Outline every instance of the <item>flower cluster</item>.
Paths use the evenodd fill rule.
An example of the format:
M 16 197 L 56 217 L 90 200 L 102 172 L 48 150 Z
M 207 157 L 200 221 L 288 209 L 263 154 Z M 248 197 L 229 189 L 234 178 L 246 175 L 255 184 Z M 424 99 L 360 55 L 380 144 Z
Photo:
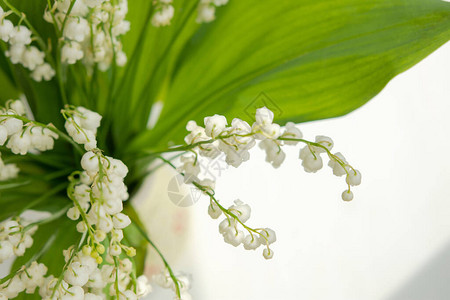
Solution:
M 37 226 L 28 226 L 29 224 L 25 221 L 19 218 L 15 220 L 7 220 L 0 223 L 0 263 L 12 257 L 17 256 L 23 256 L 27 248 L 31 247 L 33 243 L 32 235 L 34 234 L 37 229 Z
M 242 244 L 245 250 L 255 250 L 262 245 L 266 247 L 263 251 L 264 258 L 269 259 L 273 257 L 273 251 L 269 246 L 276 241 L 276 234 L 271 228 L 264 228 L 254 229 L 249 227 L 245 224 L 249 219 L 251 215 L 251 207 L 239 200 L 235 200 L 233 205 L 226 209 L 224 209 L 212 196 L 208 210 L 208 214 L 214 219 L 219 218 L 223 213 L 225 217 L 219 225 L 219 231 L 222 235 L 225 242 L 235 247 L 236 247 Z M 239 229 L 239 224 L 247 233 Z
M 217 7 L 225 5 L 228 3 L 228 0 L 200 0 L 197 10 L 197 17 L 196 21 L 199 23 L 207 23 L 212 22 L 215 18 L 215 12 Z
M 67 107 L 61 111 L 66 120 L 65 125 L 66 130 L 70 136 L 75 142 L 79 144 L 83 144 L 86 150 L 89 151 L 97 147 L 96 133 L 101 121 L 102 117 L 101 115 L 95 112 L 89 110 L 81 106 L 77 107 L 65 106 Z
M 208 178 L 199 179 L 198 176 L 201 171 L 201 168 L 196 156 L 192 155 L 184 155 L 179 158 L 182 164 L 177 170 L 184 175 L 184 182 L 188 184 L 194 182 L 199 183 L 202 187 L 207 187 L 211 190 L 215 188 L 215 183 L 212 179 Z
M 323 167 L 323 162 L 321 154 L 326 153 L 329 158 L 328 166 L 332 169 L 334 175 L 341 177 L 340 176 L 346 175 L 346 182 L 349 188 L 342 192 L 341 197 L 344 201 L 351 201 L 353 198 L 353 193 L 351 190 L 351 186 L 356 186 L 361 184 L 361 173 L 348 164 L 344 156 L 339 152 L 332 154 L 330 152 L 333 147 L 333 142 L 330 137 L 322 136 L 316 136 L 315 143 L 313 144 L 308 144 L 303 148 L 301 150 L 299 156 L 302 161 L 302 165 L 305 171 L 311 173 L 315 173 Z
M 66 107 L 62 112 L 66 120 L 66 127 L 71 137 L 91 151 L 86 152 L 81 159 L 82 172 L 74 172 L 69 178 L 68 195 L 75 205 L 65 212 L 70 219 L 75 220 L 81 219 L 75 227 L 84 235 L 79 247 L 72 246 L 63 252 L 66 263 L 59 278 L 52 275 L 44 277 L 47 269 L 43 264 L 32 263 L 29 269 L 22 268 L 10 279 L 0 286 L 0 300 L 16 297 L 21 292 L 33 293 L 38 286 L 41 299 L 54 299 L 69 300 L 74 299 L 103 300 L 106 293 L 121 300 L 130 299 L 140 299 L 152 291 L 146 276 L 136 277 L 132 261 L 124 256 L 133 257 L 136 253 L 136 249 L 121 243 L 124 236 L 123 229 L 131 223 L 130 217 L 122 213 L 124 201 L 129 197 L 124 181 L 129 169 L 119 160 L 104 155 L 96 146 L 95 135 L 101 119 L 101 115 L 81 107 Z M 22 256 L 33 243 L 31 236 L 38 227 L 33 224 L 27 224 L 18 218 L 0 223 L 0 262 L 15 256 Z M 7 105 L 7 111 L 17 115 L 24 114 L 24 108 L 18 102 L 10 101 Z M 5 123 L 5 128 L 14 127 L 9 123 Z M 22 121 L 19 117 L 10 119 Z M 87 139 L 86 136 L 92 137 L 92 141 Z M 24 127 L 22 123 L 17 127 Z
M 19 170 L 16 164 L 11 163 L 9 164 L 5 164 L 3 160 L 1 158 L 1 152 L 0 155 L 0 181 L 4 181 L 15 178 L 18 176 Z
M 124 236 L 123 229 L 131 223 L 130 217 L 122 213 L 124 201 L 129 197 L 124 181 L 129 169 L 121 161 L 104 155 L 96 147 L 95 135 L 101 119 L 101 115 L 81 107 L 67 107 L 62 112 L 66 119 L 66 128 L 70 136 L 79 144 L 83 144 L 88 151 L 83 156 L 81 160 L 82 172 L 75 172 L 70 178 L 68 193 L 74 204 L 67 212 L 67 216 L 73 220 L 82 219 L 77 224 L 77 230 L 88 235 L 88 243 L 78 252 L 73 249 L 65 250 L 66 268 L 63 281 L 57 286 L 51 279 L 40 295 L 45 298 L 50 293 L 58 293 L 63 300 L 74 296 L 87 299 L 103 299 L 101 296 L 105 287 L 109 289 L 109 294 L 120 299 L 139 299 L 151 291 L 146 278 L 141 276 L 134 283 L 132 263 L 128 258 L 121 259 L 122 250 L 128 257 L 133 257 L 136 253 L 135 249 L 121 243 Z M 134 290 L 129 288 L 132 281 L 135 286 Z M 102 257 L 103 253 L 106 260 L 106 264 Z
M 127 189 L 123 181 L 128 171 L 127 167 L 119 160 L 102 155 L 100 151 L 89 151 L 84 154 L 81 161 L 81 165 L 84 170 L 81 174 L 78 179 L 72 178 L 72 182 L 69 191 L 69 196 L 74 202 L 75 206 L 68 210 L 67 215 L 73 220 L 77 220 L 81 215 L 82 219 L 78 224 L 77 229 L 81 232 L 88 232 L 90 236 L 92 245 L 96 247 L 102 243 L 109 233 L 110 246 L 108 249 L 110 255 L 115 257 L 120 255 L 123 249 L 128 256 L 134 256 L 136 249 L 120 244 L 123 237 L 122 229 L 128 226 L 131 222 L 128 216 L 122 213 L 123 207 L 122 202 L 128 199 Z
M 52 79 L 55 74 L 55 72 L 49 64 L 45 62 L 45 53 L 35 46 L 31 45 L 33 40 L 32 33 L 26 26 L 22 25 L 14 26 L 12 22 L 6 18 L 11 12 L 5 12 L 0 6 L 0 39 L 9 43 L 9 49 L 4 53 L 10 59 L 13 64 L 20 64 L 32 72 L 31 77 L 36 81 L 48 80 Z
M 189 121 L 186 127 L 189 133 L 185 138 L 186 145 L 175 150 L 190 151 L 194 154 L 181 156 L 182 165 L 176 169 L 185 177 L 185 183 L 191 183 L 210 197 L 209 214 L 214 220 L 225 214 L 225 219 L 219 224 L 219 232 L 223 235 L 224 241 L 236 247 L 242 244 L 245 249 L 254 250 L 262 245 L 266 246 L 262 255 L 267 259 L 272 258 L 273 252 L 269 246 L 276 241 L 276 236 L 274 231 L 268 228 L 255 229 L 248 227 L 245 223 L 250 217 L 251 211 L 250 206 L 238 200 L 226 210 L 214 197 L 214 182 L 208 179 L 198 179 L 201 170 L 197 155 L 213 159 L 221 154 L 225 155 L 225 160 L 227 164 L 237 167 L 250 158 L 250 150 L 259 140 L 259 147 L 266 152 L 266 161 L 276 168 L 280 167 L 286 156 L 281 147 L 288 145 L 296 145 L 301 142 L 307 145 L 300 150 L 300 158 L 306 172 L 315 172 L 322 168 L 323 164 L 321 154 L 326 153 L 330 160 L 329 165 L 336 176 L 346 175 L 346 181 L 349 188 L 341 194 L 342 200 L 349 201 L 353 199 L 353 194 L 350 190 L 351 186 L 359 185 L 361 181 L 361 173 L 349 165 L 341 153 L 332 154 L 333 142 L 331 138 L 324 136 L 317 136 L 314 142 L 305 140 L 301 131 L 291 122 L 287 123 L 284 128 L 273 122 L 274 116 L 273 112 L 265 107 L 256 110 L 255 121 L 251 126 L 246 122 L 237 118 L 233 119 L 229 127 L 226 117 L 219 115 L 204 118 L 204 127 L 200 126 L 194 121 Z M 243 233 L 246 229 L 248 234 Z M 241 226 L 244 230 L 239 229 Z
M 38 263 L 34 260 L 27 269 L 24 265 L 12 278 L 8 280 L 0 286 L 0 300 L 4 300 L 14 298 L 18 296 L 18 294 L 24 291 L 28 294 L 33 294 L 36 288 L 44 284 L 44 277 L 47 272 L 47 268 L 44 264 Z
M 25 108 L 21 100 L 9 100 L 4 108 L 0 107 L 0 146 L 5 144 L 7 140 L 6 147 L 10 149 L 15 154 L 24 155 L 31 151 L 45 151 L 53 149 L 54 145 L 54 140 L 58 139 L 58 135 L 50 129 L 52 125 L 43 126 L 31 121 L 24 122 L 25 118 Z
M 176 169 L 185 177 L 185 182 L 193 184 L 197 188 L 205 194 L 210 197 L 210 204 L 208 207 L 208 213 L 212 219 L 218 219 L 222 214 L 226 217 L 219 225 L 219 231 L 222 235 L 225 242 L 236 247 L 242 244 L 245 250 L 255 250 L 261 245 L 265 246 L 263 253 L 264 258 L 269 259 L 273 258 L 273 251 L 269 246 L 276 241 L 276 234 L 271 228 L 259 228 L 255 229 L 250 227 L 245 224 L 249 219 L 251 215 L 251 207 L 239 200 L 235 200 L 234 204 L 227 209 L 221 205 L 215 197 L 214 186 L 214 182 L 209 179 L 198 180 L 197 176 L 199 171 L 199 167 L 195 157 L 181 157 L 181 161 L 185 163 L 181 167 Z M 215 126 L 210 127 L 206 126 L 207 130 L 210 135 L 214 135 Z M 176 167 L 171 164 L 174 169 Z M 246 236 L 245 232 L 249 233 Z
M 156 27 L 158 27 L 170 25 L 170 23 L 174 15 L 174 8 L 171 4 L 173 0 L 161 0 L 157 2 L 156 1 L 155 9 L 156 11 L 152 17 L 152 25 Z
M 128 288 L 131 282 L 131 275 L 133 268 L 132 262 L 128 259 L 123 259 L 116 265 L 113 260 L 110 264 L 100 265 L 97 260 L 93 256 L 91 247 L 85 245 L 81 251 L 77 251 L 72 247 L 64 251 L 64 255 L 66 263 L 63 279 L 60 281 L 52 275 L 48 276 L 41 286 L 39 291 L 40 295 L 43 299 L 58 299 L 65 300 L 76 299 L 99 300 L 104 299 L 104 294 L 103 290 L 107 288 L 111 296 L 118 295 L 118 299 L 137 299 L 143 297 L 149 293 L 151 289 L 145 276 L 141 276 L 137 278 L 134 291 Z M 120 290 L 115 290 L 117 286 Z
M 103 71 L 107 70 L 113 62 L 119 66 L 124 66 L 127 60 L 126 54 L 122 50 L 122 45 L 120 41 L 120 36 L 126 33 L 130 28 L 130 23 L 124 19 L 128 11 L 128 4 L 126 0 L 110 1 L 112 0 L 77 0 L 72 7 L 70 0 L 57 0 L 53 5 L 44 15 L 45 20 L 56 25 L 58 29 L 62 33 L 63 43 L 61 50 L 61 61 L 68 64 L 74 64 L 78 61 L 83 59 L 84 65 L 90 68 L 95 64 Z
M 349 165 L 341 153 L 332 154 L 333 142 L 331 138 L 324 136 L 317 136 L 314 142 L 304 140 L 302 132 L 290 121 L 284 128 L 273 122 L 274 116 L 273 112 L 265 107 L 256 110 L 255 121 L 251 126 L 246 122 L 237 118 L 233 119 L 230 127 L 226 118 L 218 114 L 204 119 L 204 127 L 197 125 L 195 121 L 189 121 L 186 128 L 190 133 L 184 138 L 190 150 L 194 152 L 195 156 L 184 156 L 182 160 L 183 164 L 179 169 L 185 176 L 185 182 L 190 183 L 195 181 L 202 186 L 202 182 L 196 177 L 201 171 L 195 155 L 199 155 L 213 159 L 223 152 L 227 164 L 237 167 L 250 158 L 249 150 L 255 146 L 259 140 L 259 147 L 266 152 L 266 161 L 271 164 L 274 168 L 278 168 L 284 161 L 286 156 L 281 147 L 287 145 L 296 145 L 301 142 L 307 145 L 300 150 L 300 158 L 306 172 L 315 172 L 322 168 L 323 164 L 321 154 L 326 153 L 330 160 L 329 165 L 337 177 L 345 175 L 348 188 L 342 195 L 342 200 L 349 201 L 353 199 L 353 194 L 350 190 L 350 186 L 360 185 L 361 179 L 360 172 Z
M 164 288 L 173 290 L 176 293 L 178 288 L 180 295 L 181 296 L 174 299 L 176 300 L 191 300 L 192 298 L 188 291 L 191 287 L 191 280 L 192 282 L 191 276 L 183 273 L 175 274 L 176 282 L 170 273 L 166 271 L 163 272 L 155 275 L 154 274 L 153 279 L 155 283 Z

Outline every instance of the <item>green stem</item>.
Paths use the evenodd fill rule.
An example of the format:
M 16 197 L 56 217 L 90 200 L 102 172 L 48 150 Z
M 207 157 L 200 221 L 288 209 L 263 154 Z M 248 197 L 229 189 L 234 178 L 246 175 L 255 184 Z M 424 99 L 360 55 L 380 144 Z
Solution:
M 194 182 L 191 183 L 197 188 L 209 196 L 216 204 L 219 208 L 224 214 L 229 216 L 236 220 L 239 224 L 249 232 L 253 232 L 259 235 L 265 239 L 267 245 L 267 237 L 265 236 L 260 232 L 244 224 L 234 213 L 222 206 L 216 198 L 215 199 L 214 193 L 211 192 L 201 185 L 194 181 Z M 167 160 L 162 157 L 158 157 L 162 160 L 176 170 L 177 170 L 176 166 L 174 164 Z M 184 176 L 184 173 L 180 172 L 178 173 Z
M 60 285 L 64 277 L 64 275 L 67 269 L 70 265 L 72 261 L 76 255 L 80 250 L 83 244 L 86 237 L 86 233 L 84 233 L 80 239 L 79 243 L 77 248 L 74 247 L 73 251 L 69 259 L 65 265 L 64 264 L 63 270 L 62 270 L 57 282 L 54 287 L 53 290 L 51 297 L 53 300 L 54 296 L 54 295 L 57 289 Z
M 53 12 L 53 7 L 51 3 L 51 0 L 47 0 L 47 5 L 52 18 L 54 28 L 57 35 L 59 38 L 61 35 L 61 33 L 57 25 L 57 21 Z
M 215 197 L 213 193 L 212 193 L 196 182 L 192 182 L 193 185 L 200 190 L 209 196 L 216 204 L 219 208 L 224 214 L 228 215 L 234 219 L 246 229 L 259 235 L 265 237 L 261 233 L 254 229 L 244 224 L 234 213 L 222 206 L 219 202 Z
M 71 2 L 68 9 L 63 21 L 61 28 L 61 33 L 64 33 L 64 29 L 67 21 L 74 6 L 76 1 L 78 0 L 71 0 Z
M 152 155 L 157 155 L 170 152 L 187 151 L 188 151 L 202 145 L 206 144 L 210 144 L 218 140 L 223 140 L 232 137 L 248 137 L 254 135 L 254 133 L 250 133 L 248 134 L 228 134 L 220 136 L 220 135 L 214 138 L 207 140 L 193 143 L 171 148 L 167 148 L 163 150 L 155 150 L 157 151 L 150 150 L 144 151 L 144 153 Z
M 309 141 L 304 139 L 294 138 L 289 138 L 279 137 L 278 140 L 285 141 L 293 141 L 302 142 L 310 146 L 318 147 L 321 148 L 326 151 L 326 152 L 330 159 L 334 160 L 334 161 L 338 162 L 348 175 L 349 175 L 348 171 L 346 167 L 348 167 L 352 169 L 356 176 L 356 171 L 352 166 L 347 163 L 346 163 L 341 159 L 335 155 L 330 152 L 328 148 L 323 145 L 319 143 Z
M 151 246 L 157 253 L 160 257 L 169 273 L 169 274 L 173 281 L 176 289 L 176 294 L 178 298 L 181 298 L 180 284 L 178 280 L 174 274 L 170 266 L 165 258 L 161 252 L 158 248 L 148 236 L 144 230 L 144 229 L 140 227 L 137 223 L 133 221 L 132 223 L 143 237 Z
M 255 132 L 251 132 L 251 133 L 243 135 L 237 134 L 230 134 L 220 135 L 214 138 L 208 140 L 197 142 L 192 144 L 175 147 L 157 151 L 146 151 L 144 152 L 150 155 L 159 155 L 165 153 L 183 151 L 188 151 L 205 144 L 210 144 L 218 140 L 222 140 L 223 141 L 228 138 L 232 137 L 236 138 L 237 137 L 247 137 L 251 136 L 255 134 Z M 348 176 L 348 172 L 346 167 L 350 167 L 356 174 L 356 170 L 350 165 L 344 162 L 338 157 L 330 152 L 328 148 L 323 145 L 319 143 L 309 141 L 304 139 L 296 138 L 279 137 L 277 140 L 282 141 L 292 141 L 301 142 L 306 144 L 310 146 L 313 146 L 321 148 L 326 151 L 329 158 L 339 163 L 344 170 L 345 170 Z
M 87 228 L 87 232 L 92 241 L 94 241 L 96 240 L 94 236 L 93 230 L 88 221 L 88 220 L 87 216 L 85 212 L 82 208 L 78 201 L 72 194 L 74 190 L 74 186 L 75 186 L 77 182 L 73 181 L 68 185 L 67 192 L 68 197 L 72 200 L 79 211 L 83 221 L 85 224 Z
M 69 104 L 64 86 L 63 68 L 61 62 L 61 48 L 62 43 L 60 39 L 57 44 L 56 59 L 56 67 L 57 79 L 63 104 Z M 65 26 L 65 25 L 74 5 L 76 1 L 77 0 L 72 0 L 65 16 L 63 22 L 61 26 L 60 34 L 63 34 Z
M 117 300 L 121 299 L 120 298 L 119 283 L 119 262 L 117 258 L 118 257 L 114 257 L 114 262 L 116 270 L 116 276 L 114 285 L 115 287 Z

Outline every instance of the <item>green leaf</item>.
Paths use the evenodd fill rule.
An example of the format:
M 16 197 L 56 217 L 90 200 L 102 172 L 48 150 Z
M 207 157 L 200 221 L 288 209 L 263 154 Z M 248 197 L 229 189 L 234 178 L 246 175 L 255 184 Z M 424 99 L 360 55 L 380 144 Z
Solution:
M 237 116 L 250 122 L 256 106 L 266 102 L 269 107 L 276 110 L 276 121 L 283 124 L 288 121 L 301 122 L 341 116 L 358 108 L 380 92 L 391 79 L 420 61 L 450 38 L 450 4 L 439 0 L 345 0 L 337 1 L 329 0 L 269 1 L 249 0 L 243 1 L 231 0 L 225 7 L 219 8 L 217 19 L 213 23 L 202 26 L 184 48 L 169 78 L 168 89 L 164 99 L 164 107 L 159 121 L 155 128 L 140 135 L 128 149 L 135 152 L 171 141 L 179 144 L 186 133 L 184 126 L 191 119 L 202 122 L 203 117 L 217 113 L 225 115 L 230 119 Z
M 71 171 L 71 165 L 66 162 L 62 168 L 49 165 L 40 161 L 52 160 L 54 162 L 58 162 L 59 156 L 52 152 L 45 152 L 41 154 L 30 154 L 26 156 L 14 155 L 0 147 L 2 154 L 2 160 L 7 164 L 12 163 L 16 164 L 20 171 L 17 178 L 12 179 L 0 182 L 0 220 L 20 214 L 25 208 L 29 209 L 53 212 L 59 211 L 70 203 L 66 193 L 66 189 L 68 184 L 67 177 Z
M 0 101 L 0 105 L 3 105 L 7 100 L 17 98 L 20 94 L 14 84 L 14 80 L 13 75 L 10 68 L 10 64 L 7 59 L 4 55 L 3 51 L 0 51 L 0 78 L 1 86 Z
M 129 60 L 127 66 L 119 71 L 119 79 L 115 90 L 113 102 L 115 106 L 114 111 L 114 133 L 120 147 L 124 146 L 123 142 L 125 138 L 141 132 L 146 126 L 151 107 L 165 91 L 168 86 L 164 84 L 175 65 L 176 59 L 190 37 L 195 33 L 199 26 L 195 21 L 195 12 L 198 0 L 190 0 L 173 1 L 176 13 L 169 27 L 155 27 L 151 25 L 151 16 L 154 11 L 154 6 L 151 1 L 143 0 L 134 0 L 128 2 L 129 8 L 127 19 L 131 21 L 131 31 L 123 37 L 122 42 Z
M 129 226 L 124 229 L 124 233 L 126 245 L 134 247 L 136 250 L 136 256 L 134 257 L 134 261 L 136 269 L 136 272 L 138 276 L 144 273 L 145 261 L 147 253 L 147 247 L 148 249 L 147 241 L 143 237 L 141 233 L 133 226 Z M 124 208 L 124 213 L 129 216 L 132 221 L 142 227 L 141 221 L 137 213 L 133 207 L 131 203 L 127 203 L 127 204 Z

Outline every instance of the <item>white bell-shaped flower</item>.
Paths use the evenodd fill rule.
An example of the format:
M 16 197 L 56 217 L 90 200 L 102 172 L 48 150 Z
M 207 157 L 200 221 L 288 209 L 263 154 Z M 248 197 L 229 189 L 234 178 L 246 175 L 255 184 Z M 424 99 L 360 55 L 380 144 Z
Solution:
M 342 165 L 335 159 L 330 159 L 328 166 L 333 169 L 333 174 L 337 176 L 342 176 L 346 174 L 347 173 L 346 170 L 347 168 L 342 167 Z M 339 152 L 337 153 L 334 154 L 334 155 L 339 158 L 342 163 L 346 164 L 348 162 L 344 159 L 346 158 Z
M 171 21 L 174 15 L 174 7 L 171 5 L 166 5 L 160 10 L 156 12 L 155 13 L 152 18 L 152 25 L 156 27 L 165 26 L 170 25 L 170 21 Z
M 32 33 L 28 28 L 22 25 L 15 27 L 10 39 L 9 43 L 12 45 L 29 45 L 32 41 L 31 37 Z
M 285 126 L 285 130 L 282 135 L 283 139 L 284 138 L 301 139 L 303 136 L 302 132 L 296 127 L 295 123 L 291 122 L 287 122 Z M 296 145 L 300 142 L 296 141 L 284 141 L 284 144 L 287 145 Z
M 82 167 L 85 171 L 94 173 L 98 172 L 99 168 L 99 161 L 97 156 L 91 151 L 87 151 L 83 156 L 81 160 L 81 165 Z
M 356 186 L 361 184 L 361 179 L 362 177 L 360 171 L 356 170 L 350 170 L 346 178 L 347 185 L 348 184 L 352 186 Z
M 31 140 L 30 135 L 26 132 L 24 133 L 17 133 L 11 136 L 7 144 L 7 148 L 11 149 L 11 151 L 15 154 L 26 155 L 29 150 L 30 150 L 31 146 Z
M 228 123 L 225 117 L 226 116 L 219 115 L 215 115 L 210 117 L 206 117 L 204 118 L 205 130 L 206 135 L 210 137 L 215 137 L 219 135 L 226 127 Z
M 63 35 L 67 38 L 78 42 L 83 42 L 90 31 L 90 27 L 88 22 L 86 19 L 82 18 L 69 18 L 66 22 Z
M 246 236 L 243 241 L 243 245 L 246 250 L 254 250 L 258 248 L 261 244 L 260 239 L 255 235 L 257 234 L 250 234 Z
M 8 42 L 11 36 L 13 35 L 14 31 L 14 27 L 13 23 L 9 20 L 5 19 L 2 19 L 0 22 L 0 39 L 4 41 L 4 42 Z
M 84 54 L 82 50 L 82 48 L 80 44 L 76 42 L 69 42 L 64 45 L 61 50 L 61 61 L 70 64 L 74 64 L 79 60 L 83 58 Z
M 211 5 L 207 4 L 206 5 L 202 4 L 200 4 L 198 9 L 198 13 L 196 21 L 198 23 L 207 23 L 212 22 L 215 18 L 215 7 Z
M 23 53 L 22 61 L 22 65 L 32 71 L 38 66 L 44 64 L 44 61 L 45 53 L 41 51 L 37 48 L 34 46 L 29 46 Z
M 7 126 L 1 125 L 0 126 L 0 146 L 3 146 L 5 143 L 7 139 L 8 135 L 8 131 L 6 127 Z
M 18 133 L 22 130 L 23 126 L 23 121 L 14 117 L 9 117 L 3 122 L 3 126 L 5 126 L 7 130 L 9 136 Z M 9 113 L 7 114 L 11 114 L 13 113 Z
M 48 81 L 52 79 L 55 75 L 55 71 L 48 63 L 44 63 L 42 64 L 37 66 L 31 74 L 31 76 L 35 81 L 40 82 L 43 80 Z

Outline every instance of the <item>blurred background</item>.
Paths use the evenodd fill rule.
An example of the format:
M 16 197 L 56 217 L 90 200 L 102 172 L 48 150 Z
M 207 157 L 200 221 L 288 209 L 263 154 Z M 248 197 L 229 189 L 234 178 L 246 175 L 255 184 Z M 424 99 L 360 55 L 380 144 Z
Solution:
M 254 227 L 270 227 L 276 231 L 278 240 L 272 247 L 275 253 L 273 260 L 267 261 L 261 255 L 262 249 L 248 251 L 225 244 L 218 230 L 219 220 L 212 220 L 207 213 L 208 199 L 197 195 L 188 186 L 180 186 L 172 169 L 162 168 L 149 179 L 136 204 L 146 222 L 152 238 L 166 255 L 173 268 L 191 274 L 193 278 L 191 293 L 195 300 L 263 300 L 292 299 L 337 300 L 428 300 L 450 299 L 450 197 L 450 157 L 447 152 L 450 147 L 450 44 L 446 44 L 416 66 L 392 80 L 384 90 L 366 105 L 342 118 L 314 122 L 299 125 L 306 139 L 313 140 L 316 135 L 328 135 L 335 141 L 335 150 L 343 153 L 349 162 L 363 173 L 363 184 L 353 189 L 356 198 L 348 204 L 339 198 L 346 186 L 343 178 L 334 177 L 327 166 L 316 174 L 308 174 L 303 171 L 298 155 L 301 145 L 285 147 L 287 154 L 286 162 L 277 170 L 264 162 L 265 154 L 257 147 L 252 151 L 250 160 L 237 169 L 228 166 L 220 159 L 204 166 L 205 171 L 216 178 L 216 195 L 226 207 L 239 198 L 252 206 L 252 216 L 247 223 Z M 153 253 L 148 259 L 147 274 L 153 274 L 159 271 L 161 263 Z M 173 299 L 173 293 L 154 286 L 154 292 L 148 299 Z M 174 195 L 189 195 L 178 202 Z M 2 265 L 1 276 L 7 275 L 6 265 Z
M 218 230 L 219 220 L 212 220 L 207 213 L 208 199 L 202 198 L 194 204 L 182 207 L 167 195 L 174 192 L 174 172 L 164 168 L 151 178 L 142 195 L 149 200 L 138 202 L 137 206 L 146 218 L 154 240 L 163 250 L 174 268 L 193 275 L 192 296 L 198 300 L 229 300 L 310 299 L 375 300 L 450 299 L 450 174 L 450 157 L 447 152 L 450 146 L 450 44 L 446 44 L 416 66 L 392 80 L 384 90 L 366 105 L 344 117 L 299 125 L 306 139 L 314 140 L 315 135 L 328 135 L 335 141 L 335 150 L 343 153 L 349 162 L 363 173 L 363 184 L 353 189 L 356 198 L 350 203 L 343 202 L 339 197 L 345 186 L 344 178 L 335 177 L 327 167 L 315 174 L 305 174 L 298 158 L 300 146 L 284 147 L 287 154 L 286 162 L 277 170 L 264 162 L 265 154 L 258 148 L 253 149 L 251 160 L 236 169 L 219 162 L 206 167 L 217 178 L 216 195 L 226 207 L 238 198 L 252 206 L 252 216 L 247 224 L 257 227 L 270 227 L 276 231 L 278 240 L 273 246 L 275 257 L 266 262 L 261 253 L 262 249 L 248 251 L 225 244 Z M 172 299 L 171 292 L 159 290 L 156 286 L 152 299 Z M 159 262 L 155 256 L 151 256 L 147 268 L 148 273 L 156 272 Z M 193 193 L 189 188 L 183 186 L 185 193 Z

